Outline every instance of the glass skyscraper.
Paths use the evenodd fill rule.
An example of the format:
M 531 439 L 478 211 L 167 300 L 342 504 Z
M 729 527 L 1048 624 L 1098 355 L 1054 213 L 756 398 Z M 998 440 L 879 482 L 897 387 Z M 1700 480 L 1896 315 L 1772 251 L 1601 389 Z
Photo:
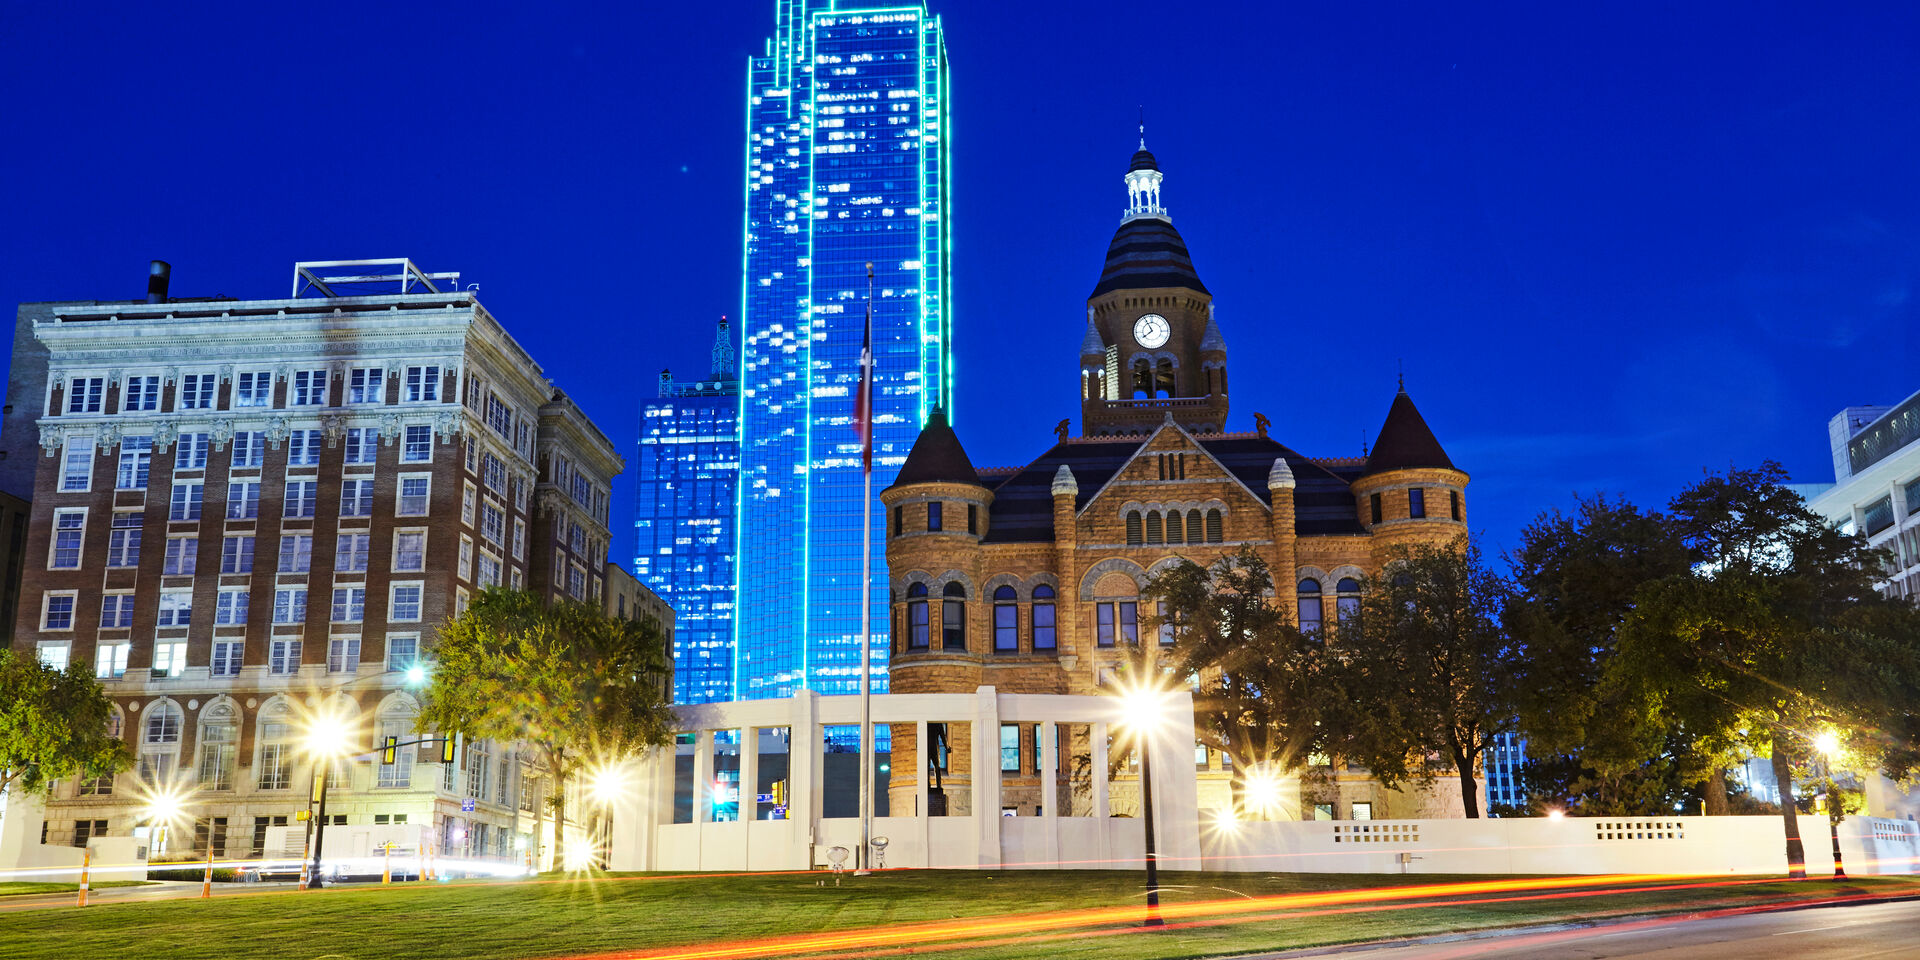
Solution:
M 709 379 L 679 383 L 663 370 L 657 399 L 642 402 L 635 515 L 636 549 L 632 572 L 675 610 L 674 699 L 682 704 L 734 700 L 734 586 L 736 545 L 734 531 L 739 460 L 739 391 L 733 363 L 733 334 L 723 317 L 716 333 Z
M 776 32 L 748 66 L 739 521 L 739 589 L 736 610 L 735 695 L 743 700 L 787 696 L 803 687 L 827 694 L 857 693 L 863 491 L 859 442 L 851 422 L 872 263 L 871 303 L 876 361 L 874 491 L 889 485 L 932 407 L 950 407 L 951 320 L 947 68 L 941 23 L 920 3 L 870 7 L 830 0 L 776 0 Z M 887 596 L 884 551 L 875 546 L 872 606 L 877 693 L 886 690 Z M 884 520 L 877 499 L 864 504 L 873 513 L 876 546 L 884 539 Z

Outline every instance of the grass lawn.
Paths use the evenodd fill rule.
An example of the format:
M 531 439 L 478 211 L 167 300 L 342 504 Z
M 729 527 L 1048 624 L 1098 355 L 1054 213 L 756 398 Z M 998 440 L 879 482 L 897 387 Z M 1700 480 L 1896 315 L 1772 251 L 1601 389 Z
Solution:
M 986 936 L 939 955 L 967 960 L 1034 956 L 1148 958 L 1192 957 L 1455 931 L 1591 916 L 1670 911 L 1860 893 L 1920 895 L 1920 877 L 1721 885 L 1656 891 L 1603 886 L 1600 895 L 1526 899 L 1529 890 L 1395 899 L 1395 889 L 1450 881 L 1506 878 L 1168 873 L 1163 901 L 1171 914 L 1202 900 L 1254 906 L 1249 897 L 1371 888 L 1358 902 L 1337 906 L 1261 905 L 1222 924 L 1205 915 L 1150 934 L 1112 921 L 1049 931 L 1043 919 L 1022 920 L 1001 931 L 979 929 L 990 917 L 1139 904 L 1142 879 L 1135 872 L 1040 872 L 900 871 L 819 887 L 816 874 L 695 877 L 622 876 L 443 885 L 349 886 L 314 892 L 248 892 L 245 884 L 225 887 L 210 902 L 194 899 L 15 912 L 0 922 L 0 956 L 27 958 L 309 958 L 387 960 L 464 957 L 531 958 L 727 941 L 843 929 L 965 919 L 966 932 Z M 907 942 L 878 945 L 883 950 L 944 941 L 915 931 Z
M 77 883 L 39 882 L 21 882 L 0 882 L 0 897 L 4 897 L 69 892 L 77 892 Z M 138 886 L 145 885 L 148 881 L 122 880 L 120 881 L 91 881 L 89 885 L 91 890 L 96 890 L 111 887 Z

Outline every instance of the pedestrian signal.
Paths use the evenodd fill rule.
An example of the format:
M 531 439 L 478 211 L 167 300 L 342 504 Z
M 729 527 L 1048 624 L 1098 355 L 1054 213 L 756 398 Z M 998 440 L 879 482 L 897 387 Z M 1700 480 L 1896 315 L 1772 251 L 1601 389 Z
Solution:
M 455 740 L 452 735 L 448 735 L 442 740 L 443 746 L 441 762 L 445 764 L 452 764 L 455 759 Z
M 385 736 L 381 761 L 383 765 L 395 765 L 397 758 L 398 736 Z

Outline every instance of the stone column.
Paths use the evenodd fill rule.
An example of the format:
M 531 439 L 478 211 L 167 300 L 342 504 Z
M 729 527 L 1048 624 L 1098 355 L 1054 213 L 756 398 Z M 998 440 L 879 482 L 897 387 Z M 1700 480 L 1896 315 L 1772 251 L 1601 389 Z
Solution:
M 1271 501 L 1271 522 L 1272 554 L 1268 559 L 1274 583 L 1275 598 L 1290 621 L 1297 623 L 1298 612 L 1295 585 L 1299 567 L 1296 551 L 1295 479 L 1284 458 L 1276 458 L 1269 474 L 1268 485 Z
M 991 686 L 979 686 L 976 692 L 972 757 L 973 772 L 971 788 L 977 847 L 976 864 L 988 867 L 998 867 L 1002 860 L 1000 797 L 1001 770 L 998 755 L 1000 721 L 996 689 Z

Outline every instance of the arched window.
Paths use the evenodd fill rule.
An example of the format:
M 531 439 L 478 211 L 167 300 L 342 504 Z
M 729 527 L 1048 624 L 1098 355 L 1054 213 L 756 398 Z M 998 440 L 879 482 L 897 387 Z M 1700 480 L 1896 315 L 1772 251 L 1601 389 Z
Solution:
M 1191 543 L 1203 543 L 1206 538 L 1204 531 L 1202 513 L 1197 509 L 1189 509 L 1186 516 L 1186 542 Z
M 238 740 L 238 718 L 232 707 L 224 702 L 211 706 L 202 713 L 198 741 L 199 745 L 198 780 L 202 790 L 232 790 L 236 762 L 235 753 Z
M 1057 647 L 1057 637 L 1055 623 L 1055 592 L 1052 587 L 1044 584 L 1034 587 L 1032 594 L 1033 603 L 1032 610 L 1033 632 L 1032 645 L 1035 652 L 1053 652 Z
M 295 747 L 293 725 L 287 708 L 283 702 L 274 704 L 261 718 L 259 733 L 259 761 L 256 765 L 258 789 L 289 789 L 293 783 L 291 779 Z
M 1179 510 L 1170 510 L 1167 515 L 1166 522 L 1166 538 L 1168 544 L 1179 544 L 1184 542 L 1186 538 L 1184 534 L 1182 515 Z
M 1160 511 L 1154 510 L 1147 513 L 1145 521 L 1145 538 L 1148 545 L 1164 543 L 1163 519 Z
M 138 776 L 149 785 L 171 781 L 177 766 L 184 716 L 179 706 L 170 700 L 161 700 L 152 707 L 146 718 L 143 731 L 138 769 Z
M 965 587 L 957 582 L 948 582 L 943 591 L 943 649 L 951 651 L 966 651 L 965 601 L 966 595 Z
M 1133 382 L 1132 399 L 1151 399 L 1153 395 L 1153 375 L 1149 360 L 1143 356 L 1135 360 L 1132 365 L 1132 376 Z
M 1017 594 L 1013 587 L 1004 585 L 995 590 L 993 596 L 994 603 L 993 610 L 994 648 L 996 653 L 1018 653 L 1018 619 Z
M 1174 365 L 1172 359 L 1161 359 L 1157 364 L 1155 376 L 1155 397 L 1161 397 L 1170 398 L 1175 396 L 1175 382 Z
M 414 711 L 404 698 L 396 697 L 380 710 L 375 748 L 382 746 L 386 737 L 394 737 L 400 742 L 415 739 L 411 734 L 414 728 Z M 397 750 L 394 764 L 376 764 L 376 789 L 407 789 L 411 787 L 411 775 L 417 748 L 404 747 Z
M 1305 633 L 1318 633 L 1323 619 L 1322 596 L 1322 587 L 1319 581 L 1311 578 L 1304 578 L 1299 581 L 1298 590 L 1299 627 Z
M 1361 584 L 1353 578 L 1341 578 L 1336 585 L 1336 610 L 1338 622 L 1342 627 L 1357 622 L 1361 611 Z
M 1126 527 L 1127 545 L 1132 546 L 1142 545 L 1143 541 L 1142 515 L 1139 510 L 1128 511 L 1126 518 Z
M 1208 510 L 1205 520 L 1206 526 L 1205 531 L 1207 543 L 1218 543 L 1223 541 L 1223 519 L 1222 512 L 1217 508 Z
M 910 585 L 907 592 L 908 599 L 907 608 L 908 612 L 907 645 L 908 650 L 929 650 L 930 636 L 928 591 L 925 584 L 916 582 Z

